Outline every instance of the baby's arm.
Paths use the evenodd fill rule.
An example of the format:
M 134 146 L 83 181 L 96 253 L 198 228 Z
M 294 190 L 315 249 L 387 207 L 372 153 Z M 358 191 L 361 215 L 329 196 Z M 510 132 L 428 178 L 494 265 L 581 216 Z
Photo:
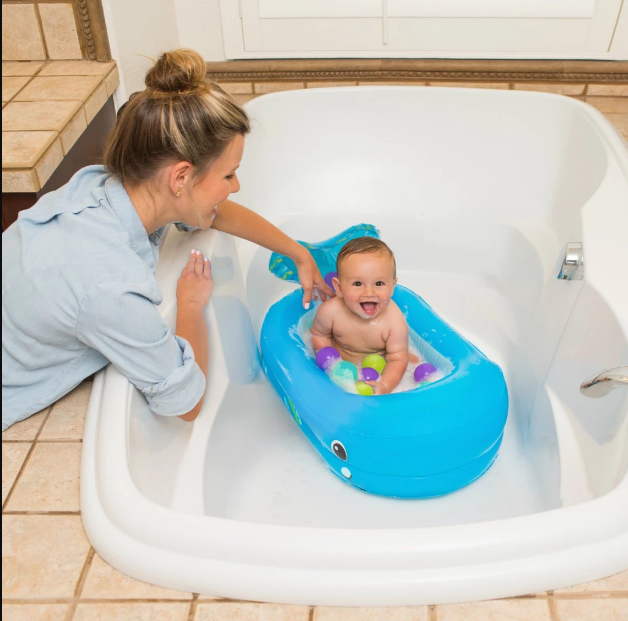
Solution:
M 399 312 L 399 317 L 394 319 L 386 344 L 386 365 L 379 380 L 367 383 L 372 386 L 376 395 L 388 394 L 394 390 L 401 380 L 407 368 L 408 362 L 408 327 L 404 317 Z
M 311 330 L 311 338 L 314 349 L 316 352 L 325 347 L 333 347 L 332 331 L 333 325 L 333 298 L 322 304 L 317 310 Z

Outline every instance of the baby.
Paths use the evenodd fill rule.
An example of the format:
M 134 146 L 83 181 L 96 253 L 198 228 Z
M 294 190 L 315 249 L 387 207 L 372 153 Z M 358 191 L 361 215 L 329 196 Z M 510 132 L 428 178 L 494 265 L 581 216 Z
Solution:
M 378 396 L 389 393 L 398 385 L 406 370 L 409 358 L 408 345 L 408 327 L 402 312 L 391 298 L 396 284 L 396 264 L 393 253 L 385 243 L 378 239 L 370 237 L 361 237 L 348 242 L 340 251 L 337 258 L 337 277 L 333 281 L 337 296 L 326 301 L 318 308 L 311 330 L 312 345 L 317 352 L 324 347 L 336 347 L 342 358 L 360 366 L 366 355 L 377 354 L 385 357 L 387 363 L 379 380 L 367 382 Z

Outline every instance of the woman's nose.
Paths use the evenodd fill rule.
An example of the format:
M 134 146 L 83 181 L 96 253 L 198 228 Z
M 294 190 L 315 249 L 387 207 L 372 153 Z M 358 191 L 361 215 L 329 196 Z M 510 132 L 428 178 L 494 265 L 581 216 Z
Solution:
M 237 193 L 240 189 L 240 184 L 239 179 L 235 175 L 231 181 L 231 193 Z

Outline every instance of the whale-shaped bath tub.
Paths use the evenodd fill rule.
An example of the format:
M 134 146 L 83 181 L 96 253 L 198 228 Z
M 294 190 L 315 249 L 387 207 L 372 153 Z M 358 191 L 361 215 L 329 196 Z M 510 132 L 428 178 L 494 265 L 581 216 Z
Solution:
M 393 296 L 417 338 L 423 341 L 425 355 L 437 357 L 449 367 L 445 376 L 436 382 L 404 392 L 376 397 L 366 397 L 346 392 L 332 382 L 307 354 L 307 350 L 296 328 L 312 311 L 304 311 L 302 304 L 302 291 L 296 290 L 272 306 L 264 321 L 261 334 L 261 346 L 264 371 L 297 423 L 336 475 L 358 488 L 380 495 L 411 498 L 440 496 L 459 489 L 481 476 L 494 462 L 500 445 L 508 411 L 507 386 L 500 368 L 441 319 L 424 300 L 405 287 L 397 286 Z

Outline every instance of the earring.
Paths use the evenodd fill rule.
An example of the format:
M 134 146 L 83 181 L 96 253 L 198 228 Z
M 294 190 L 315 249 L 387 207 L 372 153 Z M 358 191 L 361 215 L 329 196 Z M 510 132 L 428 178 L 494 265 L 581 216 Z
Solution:
M 180 197 L 181 195 L 181 191 L 177 191 L 179 192 L 176 192 L 176 197 Z

